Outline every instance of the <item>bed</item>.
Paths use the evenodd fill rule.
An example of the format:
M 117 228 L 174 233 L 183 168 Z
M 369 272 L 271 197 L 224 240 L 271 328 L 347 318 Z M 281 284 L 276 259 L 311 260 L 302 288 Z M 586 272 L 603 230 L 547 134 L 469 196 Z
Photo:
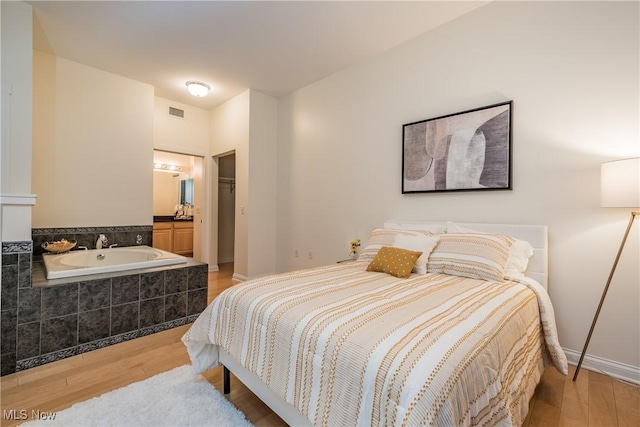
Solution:
M 540 226 L 389 221 L 372 233 L 357 260 L 269 276 L 244 282 L 221 293 L 203 312 L 183 337 L 195 374 L 223 364 L 225 368 L 225 393 L 230 371 L 291 426 L 447 425 L 521 425 L 543 370 L 552 363 L 561 373 L 567 374 L 567 360 L 558 342 L 553 309 L 547 293 L 547 228 Z

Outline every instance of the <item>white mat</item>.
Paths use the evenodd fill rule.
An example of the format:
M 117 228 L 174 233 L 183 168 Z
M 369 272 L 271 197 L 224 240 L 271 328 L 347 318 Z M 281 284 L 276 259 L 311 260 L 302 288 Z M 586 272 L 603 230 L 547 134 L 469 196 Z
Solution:
M 252 427 L 241 412 L 200 375 L 192 374 L 190 366 L 185 365 L 172 370 L 74 405 L 67 409 L 57 412 L 54 419 L 30 421 L 21 426 L 48 426 L 80 427 L 97 426 L 156 426 L 233 426 Z

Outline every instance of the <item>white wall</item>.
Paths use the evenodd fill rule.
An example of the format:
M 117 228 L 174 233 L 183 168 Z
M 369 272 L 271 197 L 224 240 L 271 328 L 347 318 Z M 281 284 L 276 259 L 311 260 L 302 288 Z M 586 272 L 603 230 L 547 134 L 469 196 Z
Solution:
M 152 86 L 34 50 L 33 178 L 33 189 L 38 195 L 38 202 L 33 210 L 33 228 L 95 226 L 150 225 L 152 221 L 153 104 L 154 100 Z
M 32 207 L 36 199 L 32 192 L 31 174 L 32 126 L 32 9 L 30 5 L 20 2 L 1 2 L 1 74 L 2 106 L 0 166 L 1 174 L 0 184 L 2 207 L 0 211 L 1 224 L 0 237 L 1 241 L 31 241 L 31 223 Z
M 156 96 L 154 104 L 154 149 L 178 153 L 205 156 L 209 155 L 209 130 L 210 122 L 209 111 Z M 184 111 L 184 118 L 180 118 L 167 114 L 170 106 Z
M 249 277 L 256 277 L 276 272 L 276 205 L 276 181 L 277 177 L 276 164 L 277 136 L 277 99 L 253 90 L 251 91 L 250 120 L 249 184 L 249 223 L 248 227 L 249 243 Z
M 206 205 L 207 195 L 210 191 L 206 183 L 205 176 L 205 158 L 201 157 L 192 157 L 192 174 L 194 181 L 194 204 L 193 208 L 194 242 L 193 258 L 198 261 L 206 262 L 210 244 L 208 240 L 203 238 L 208 229 L 207 219 L 209 215 L 205 208 Z
M 236 160 L 234 266 L 234 278 L 241 280 L 276 272 L 275 248 L 276 244 L 275 218 L 276 212 L 276 151 L 277 129 L 277 100 L 255 90 L 249 90 L 211 111 L 211 144 L 213 157 L 235 152 Z M 211 205 L 217 209 L 218 197 L 218 184 L 213 182 L 211 186 L 215 191 Z M 218 256 L 216 247 L 216 253 L 211 252 L 209 262 L 214 266 L 217 262 Z M 212 180 L 217 180 L 219 165 L 215 164 Z M 218 242 L 218 230 L 211 234 L 211 242 Z M 211 224 L 218 224 L 217 212 Z
M 367 239 L 369 232 L 389 218 L 444 220 L 548 225 L 550 244 L 550 293 L 555 306 L 561 343 L 565 348 L 580 352 L 630 212 L 625 209 L 599 208 L 599 168 L 602 161 L 639 156 L 639 11 L 637 2 L 494 2 L 382 55 L 352 67 L 279 100 L 278 188 L 278 271 L 334 262 L 347 256 L 351 238 Z M 402 124 L 513 99 L 513 191 L 401 195 Z M 640 224 L 635 224 L 634 237 L 626 246 L 589 349 L 589 353 L 637 369 L 640 364 L 640 273 L 638 269 Z M 306 259 L 311 249 L 314 259 Z
M 248 221 L 245 212 L 248 206 L 249 158 L 250 89 L 211 111 L 210 115 L 211 137 L 211 155 L 215 156 L 235 152 L 236 160 L 235 218 L 234 273 L 234 277 L 241 280 L 248 278 Z M 212 214 L 211 219 L 212 226 L 209 235 L 209 242 L 218 242 L 218 209 L 218 165 L 214 161 L 210 177 L 211 199 L 210 210 Z M 217 245 L 211 245 L 208 259 L 209 265 L 217 267 L 218 254 Z

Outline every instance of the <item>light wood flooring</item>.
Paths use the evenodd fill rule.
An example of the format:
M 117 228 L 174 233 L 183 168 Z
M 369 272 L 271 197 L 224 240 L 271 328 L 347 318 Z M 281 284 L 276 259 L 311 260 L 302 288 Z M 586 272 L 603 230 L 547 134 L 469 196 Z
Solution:
M 59 411 L 73 404 L 144 379 L 190 362 L 185 349 L 180 339 L 189 326 L 187 325 L 31 369 L 2 377 L 1 382 L 1 407 L 4 415 L 8 410 L 26 410 L 29 415 L 32 410 L 49 411 Z M 547 370 L 530 404 L 530 412 L 523 426 L 574 426 L 578 427 L 609 426 L 640 426 L 640 393 L 639 388 L 587 370 L 582 370 L 576 383 L 572 382 L 573 366 L 569 375 L 565 377 L 552 368 Z M 232 375 L 232 392 L 226 397 L 237 407 L 257 426 L 287 426 L 284 422 L 238 381 Z M 232 264 L 221 265 L 221 271 L 209 274 L 209 301 L 232 284 Z M 218 390 L 222 391 L 222 368 L 215 368 L 204 375 Z M 13 426 L 22 422 L 7 419 L 3 416 L 0 422 L 1 426 Z

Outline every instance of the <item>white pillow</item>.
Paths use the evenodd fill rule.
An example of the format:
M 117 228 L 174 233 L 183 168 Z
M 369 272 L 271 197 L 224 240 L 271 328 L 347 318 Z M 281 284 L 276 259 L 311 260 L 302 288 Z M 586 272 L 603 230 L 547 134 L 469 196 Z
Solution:
M 529 260 L 534 253 L 534 249 L 530 243 L 526 241 L 511 237 L 516 241 L 510 246 L 509 255 L 504 270 L 505 276 L 516 277 L 523 277 L 528 265 Z M 448 233 L 483 233 L 483 232 L 467 228 L 452 222 L 447 222 L 446 229 Z
M 484 232 L 463 227 L 453 222 L 447 221 L 446 226 L 446 233 L 482 233 Z
M 415 251 L 422 252 L 422 254 L 417 260 L 412 270 L 415 273 L 422 275 L 427 274 L 427 263 L 431 252 L 438 242 L 438 238 L 435 236 L 398 234 L 395 237 L 393 244 L 394 247 Z
M 434 234 L 441 234 L 446 233 L 446 226 L 443 224 L 428 223 L 420 222 L 410 222 L 390 221 L 384 223 L 384 229 L 399 229 L 410 230 L 427 231 Z
M 515 238 L 515 243 L 511 246 L 507 263 L 505 266 L 505 275 L 513 277 L 522 277 L 527 268 L 529 260 L 534 253 L 534 249 L 528 242 Z
M 422 230 L 391 229 L 383 228 L 379 228 L 372 231 L 363 249 L 358 257 L 358 261 L 362 261 L 371 262 L 374 258 L 379 250 L 383 246 L 393 246 L 397 235 L 418 236 L 431 236 L 432 233 Z

